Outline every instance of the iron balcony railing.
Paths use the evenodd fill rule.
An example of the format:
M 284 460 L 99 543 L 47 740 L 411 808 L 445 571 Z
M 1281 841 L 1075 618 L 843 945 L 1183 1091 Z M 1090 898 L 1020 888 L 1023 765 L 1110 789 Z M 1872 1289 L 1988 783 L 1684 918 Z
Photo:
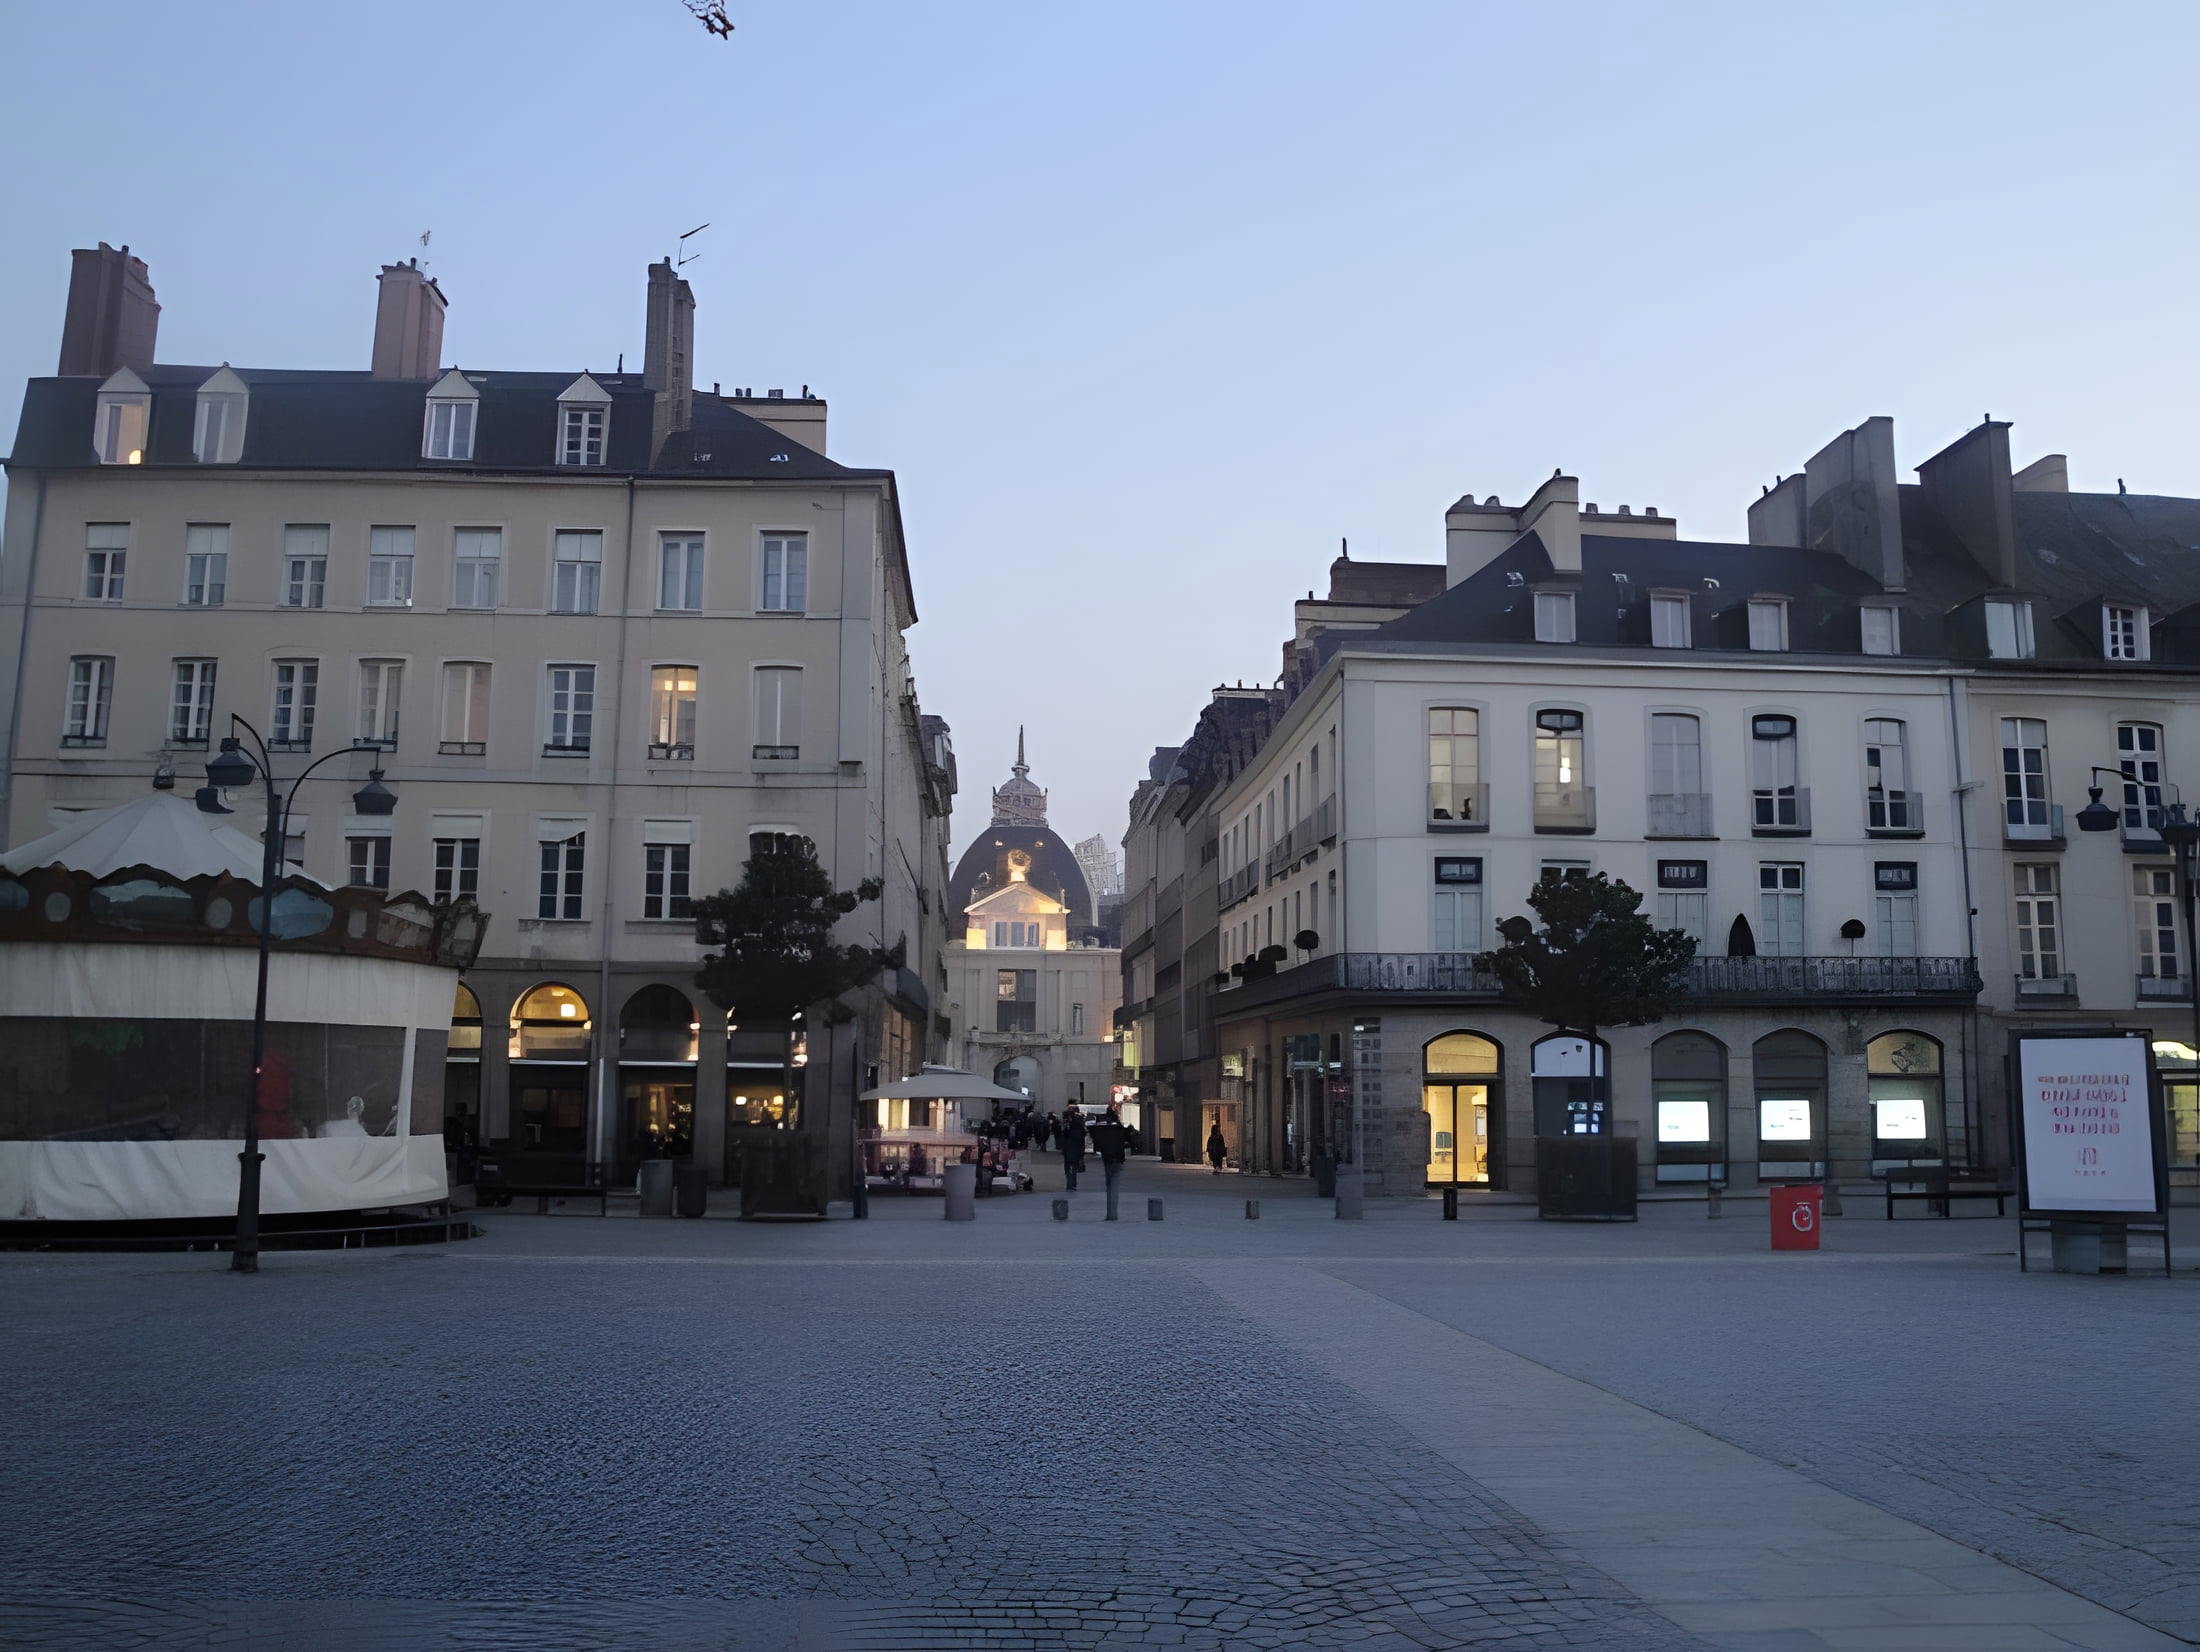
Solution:
M 1226 908 L 1247 898 L 1260 887 L 1261 869 L 1257 864 L 1248 864 L 1221 880 L 1218 889 L 1218 907 Z
M 1710 794 L 1667 794 L 1651 793 L 1648 798 L 1648 835 L 1654 837 L 1698 838 L 1712 836 Z
M 1333 794 L 1319 804 L 1314 815 L 1314 839 L 1320 843 L 1328 843 L 1337 837 L 1337 800 Z

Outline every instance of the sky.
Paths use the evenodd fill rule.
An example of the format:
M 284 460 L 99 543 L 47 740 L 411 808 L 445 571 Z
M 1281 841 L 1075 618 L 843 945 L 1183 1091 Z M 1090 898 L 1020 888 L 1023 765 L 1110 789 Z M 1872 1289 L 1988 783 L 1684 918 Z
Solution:
M 1196 0 L 1089 5 L 730 0 L 737 33 L 716 41 L 674 0 L 466 0 L 419 8 L 241 0 L 121 9 L 15 0 L 0 10 L 0 385 L 54 370 L 71 247 L 126 242 L 152 266 L 163 360 L 363 368 L 378 266 L 422 251 L 450 300 L 445 357 L 486 368 L 598 367 L 641 354 L 644 269 L 695 224 L 698 381 L 814 389 L 830 399 L 834 458 L 898 471 L 921 622 L 910 635 L 924 707 L 950 720 L 961 767 L 957 846 L 981 829 L 1023 723 L 1057 831 L 1117 838 L 1153 747 L 1181 742 L 1216 684 L 1272 681 L 1295 599 L 1323 584 L 1341 539 L 1362 559 L 1441 561 L 1443 509 L 1464 491 L 1516 500 L 1563 467 L 1591 501 L 1676 513 L 1684 537 L 1741 539 L 1747 501 L 1862 417 L 1892 415 L 1900 463 L 1912 467 L 1986 415 L 2012 420 L 2015 461 L 2067 452 L 2074 488 L 2200 495 L 2193 409 L 2200 127 L 2190 116 L 2200 5 L 2180 4 L 1830 4 Z

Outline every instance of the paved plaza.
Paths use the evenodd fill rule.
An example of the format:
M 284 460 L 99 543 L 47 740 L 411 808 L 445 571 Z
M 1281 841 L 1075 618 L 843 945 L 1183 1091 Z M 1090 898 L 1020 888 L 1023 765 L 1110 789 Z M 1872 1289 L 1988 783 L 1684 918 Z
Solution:
M 1769 1254 L 1761 1203 L 1649 1205 L 1636 1226 L 1542 1225 L 1521 1205 L 1476 1206 L 1456 1224 L 1418 1201 L 1340 1224 L 1299 1185 L 1138 1164 L 1111 1226 L 1093 1175 L 1061 1224 L 1042 1193 L 981 1202 L 975 1224 L 943 1223 L 937 1199 L 876 1200 L 868 1223 L 766 1225 L 489 1211 L 481 1241 L 398 1251 L 274 1254 L 256 1279 L 201 1256 L 0 1255 L 7 1301 L 0 1646 L 13 1648 L 492 1649 L 1375 1648 L 1936 1652 L 2170 1648 L 2200 1642 L 2200 1435 L 2192 1401 L 2200 1226 L 2178 1228 L 2180 1279 L 2019 1275 L 2013 1221 L 1884 1220 L 1854 1200 L 1818 1255 Z

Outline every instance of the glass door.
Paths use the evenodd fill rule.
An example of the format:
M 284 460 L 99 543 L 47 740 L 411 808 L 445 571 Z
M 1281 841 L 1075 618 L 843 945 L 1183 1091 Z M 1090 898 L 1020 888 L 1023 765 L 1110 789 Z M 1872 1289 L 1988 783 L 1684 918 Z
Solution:
M 1422 1096 L 1428 1121 L 1429 1148 L 1426 1179 L 1430 1186 L 1486 1184 L 1489 1178 L 1489 1132 L 1490 1092 L 1487 1084 L 1425 1084 Z

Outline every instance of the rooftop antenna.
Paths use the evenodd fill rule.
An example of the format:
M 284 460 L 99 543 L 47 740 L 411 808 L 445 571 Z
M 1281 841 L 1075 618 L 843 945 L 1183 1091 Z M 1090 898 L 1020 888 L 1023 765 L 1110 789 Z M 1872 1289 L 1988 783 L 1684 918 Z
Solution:
M 711 225 L 707 222 L 679 235 L 674 267 L 678 268 L 696 260 L 702 255 L 699 251 L 691 252 L 685 248 L 685 242 Z

